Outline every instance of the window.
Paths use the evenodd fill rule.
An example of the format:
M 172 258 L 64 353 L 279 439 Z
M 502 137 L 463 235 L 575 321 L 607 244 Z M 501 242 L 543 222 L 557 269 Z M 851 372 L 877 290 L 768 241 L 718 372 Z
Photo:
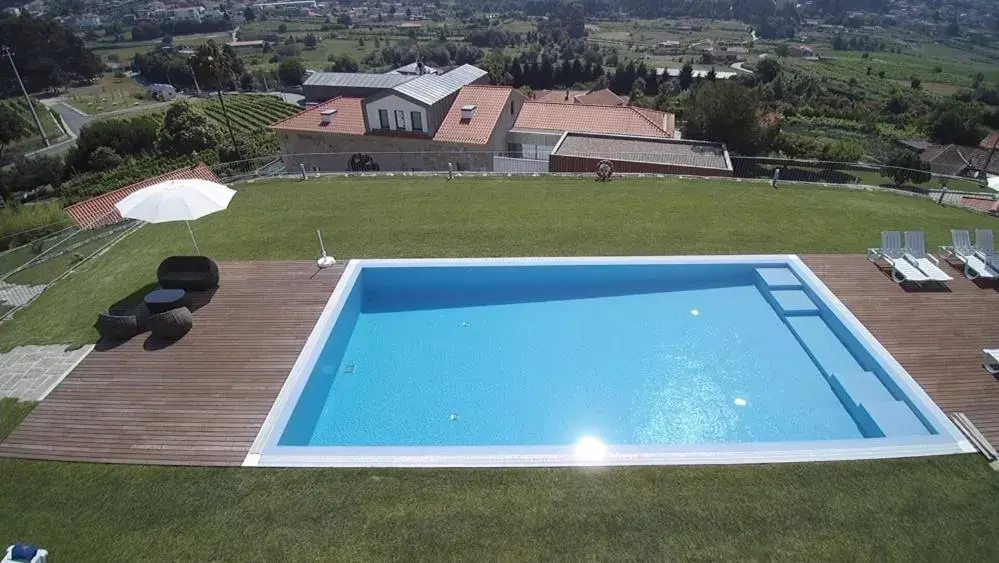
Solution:
M 412 111 L 411 114 L 412 131 L 423 131 L 422 116 L 421 112 L 417 111 Z
M 515 101 L 513 100 L 511 100 L 510 105 L 510 114 L 513 115 L 515 114 Z
M 389 119 L 388 114 L 388 110 L 383 109 L 379 109 L 378 112 L 380 125 L 380 129 L 390 129 Z
M 395 120 L 395 128 L 398 130 L 406 130 L 405 121 L 405 112 L 402 110 L 394 110 Z
M 508 143 L 508 156 L 512 158 L 523 158 L 523 148 L 521 144 L 515 143 Z

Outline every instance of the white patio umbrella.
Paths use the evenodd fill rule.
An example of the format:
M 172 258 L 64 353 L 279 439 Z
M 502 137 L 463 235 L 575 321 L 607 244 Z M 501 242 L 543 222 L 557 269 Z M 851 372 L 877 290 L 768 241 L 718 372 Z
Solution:
M 200 256 L 200 252 L 189 221 L 226 209 L 236 192 L 224 185 L 200 179 L 182 179 L 162 182 L 136 191 L 118 202 L 115 206 L 123 217 L 154 223 L 185 221 L 196 251 Z
M 995 191 L 999 192 L 999 176 L 988 175 L 987 184 L 989 188 Z

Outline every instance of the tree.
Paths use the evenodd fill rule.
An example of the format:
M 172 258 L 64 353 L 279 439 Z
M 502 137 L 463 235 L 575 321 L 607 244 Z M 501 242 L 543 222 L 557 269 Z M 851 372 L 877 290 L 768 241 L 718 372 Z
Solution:
M 768 123 L 767 113 L 761 105 L 757 93 L 738 82 L 727 81 L 703 82 L 693 91 L 687 102 L 686 111 L 687 125 L 684 131 L 686 138 L 723 142 L 727 144 L 729 149 L 744 155 L 752 155 L 768 149 L 775 142 L 776 129 Z
M 784 58 L 788 57 L 790 53 L 790 47 L 785 43 L 781 43 L 775 46 L 775 53 L 777 57 Z
M 27 123 L 23 121 L 17 113 L 7 105 L 0 105 L 0 162 L 2 162 L 3 150 L 5 146 L 27 135 L 29 131 Z
M 823 146 L 820 155 L 820 160 L 828 162 L 856 163 L 863 157 L 863 148 L 855 142 L 843 140 L 838 140 Z
M 98 57 L 85 47 L 84 41 L 65 26 L 50 17 L 36 17 L 24 11 L 18 16 L 0 15 L 0 43 L 11 48 L 25 88 L 30 92 L 37 92 L 52 88 L 52 77 L 65 77 L 65 83 L 89 80 L 99 75 L 104 69 Z M 0 98 L 20 95 L 19 87 L 11 75 L 9 63 L 2 59 L 3 70 L 0 70 Z
M 331 55 L 330 60 L 333 64 L 329 66 L 329 71 L 336 72 L 355 73 L 359 71 L 359 63 L 348 55 L 344 54 L 339 56 Z
M 352 22 L 352 19 L 350 15 L 346 13 L 342 13 L 337 16 L 337 23 L 346 27 L 350 26 Z
M 681 90 L 688 90 L 693 83 L 693 66 L 688 62 L 682 66 L 678 79 Z
M 634 81 L 630 95 L 630 99 L 629 104 L 634 102 L 643 96 L 646 88 L 646 80 L 640 77 Z
M 278 32 L 281 33 L 286 33 L 287 31 L 287 25 L 283 23 L 278 25 Z
M 883 177 L 890 178 L 897 187 L 909 182 L 919 184 L 929 181 L 932 177 L 929 164 L 923 161 L 913 152 L 905 150 L 899 150 L 892 153 L 885 161 L 886 166 L 879 171 Z
M 762 60 L 757 64 L 756 75 L 763 83 L 769 83 L 775 80 L 781 72 L 781 64 L 775 59 L 769 57 Z
M 880 79 L 884 79 L 886 75 L 886 72 L 883 70 L 879 70 L 877 74 Z
M 315 35 L 309 32 L 304 39 L 304 43 L 307 49 L 315 49 L 318 41 Z
M 305 75 L 306 69 L 301 60 L 297 58 L 291 58 L 283 60 L 278 67 L 278 76 L 281 82 L 286 85 L 293 86 L 301 85 L 303 79 Z
M 917 90 L 921 88 L 921 78 L 917 77 L 914 76 L 910 78 L 910 87 L 913 89 Z
M 225 89 L 227 84 L 233 80 L 233 76 L 240 76 L 244 70 L 244 63 L 229 45 L 220 45 L 213 40 L 209 40 L 198 48 L 189 61 L 197 77 L 200 84 L 203 88 L 213 84 L 218 89 Z M 232 89 L 236 87 L 235 83 L 231 85 Z
M 948 107 L 943 107 L 930 117 L 927 127 L 930 139 L 939 144 L 953 144 L 969 146 L 976 146 L 984 136 L 982 129 L 978 124 L 976 115 L 972 115 L 962 104 Z
M 185 100 L 181 100 L 171 104 L 164 117 L 162 126 L 159 131 L 157 143 L 161 152 L 170 155 L 185 155 L 215 147 L 223 137 L 222 132 L 218 125 L 199 109 L 195 107 Z
M 247 6 L 243 11 L 243 15 L 244 19 L 248 22 L 252 21 L 256 19 L 256 14 L 252 6 Z
M 121 156 L 111 148 L 106 146 L 100 146 L 90 154 L 89 165 L 91 170 L 100 171 L 106 171 L 117 167 L 121 164 L 122 160 Z

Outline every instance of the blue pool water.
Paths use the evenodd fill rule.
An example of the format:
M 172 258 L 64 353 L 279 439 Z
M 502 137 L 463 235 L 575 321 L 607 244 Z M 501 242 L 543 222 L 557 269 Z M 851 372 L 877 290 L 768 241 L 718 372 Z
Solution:
M 889 380 L 842 327 L 828 321 L 826 307 L 789 272 L 725 264 L 702 266 L 575 266 L 376 268 L 362 270 L 281 436 L 282 446 L 525 446 L 574 444 L 587 435 L 617 445 L 689 444 L 848 439 L 885 436 L 884 427 L 904 436 L 931 433 Z

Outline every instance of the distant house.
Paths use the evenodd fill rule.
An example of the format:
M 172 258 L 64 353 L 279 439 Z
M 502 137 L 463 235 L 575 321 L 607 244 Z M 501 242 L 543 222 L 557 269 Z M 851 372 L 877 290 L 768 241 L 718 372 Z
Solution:
M 986 173 L 999 176 L 999 155 L 995 155 L 993 150 L 980 147 L 970 147 L 955 145 L 931 145 L 919 154 L 920 160 L 928 164 L 932 172 L 936 174 L 980 178 Z
M 152 84 L 147 88 L 154 99 L 165 101 L 169 101 L 176 98 L 177 92 L 174 86 L 169 84 Z
M 239 53 L 242 54 L 262 52 L 266 42 L 263 40 L 247 40 L 245 41 L 232 41 L 228 43 L 229 46 Z
M 566 132 L 551 151 L 549 171 L 557 172 L 593 173 L 601 161 L 608 160 L 613 164 L 616 173 L 679 174 L 729 177 L 733 175 L 731 160 L 723 143 L 620 135 Z
M 422 153 L 436 153 L 455 149 L 442 143 L 462 142 L 444 137 L 436 138 L 446 123 L 463 89 L 487 81 L 489 77 L 485 71 L 471 65 L 464 65 L 442 74 L 409 75 L 405 74 L 317 73 L 305 80 L 303 88 L 308 103 L 318 103 L 307 110 L 271 127 L 278 135 L 287 165 L 338 171 L 354 169 L 357 162 L 349 163 L 347 159 L 356 154 L 370 156 L 381 170 L 407 170 L 422 169 L 430 156 Z M 474 123 L 478 128 L 491 110 L 482 109 Z M 499 94 L 492 94 L 482 107 L 490 106 Z
M 630 106 L 600 106 L 532 101 L 525 104 L 507 137 L 507 151 L 513 158 L 548 161 L 552 151 L 566 132 L 620 135 L 648 138 L 672 138 L 675 133 L 674 115 L 660 111 Z
M 91 29 L 100 27 L 103 24 L 100 16 L 96 14 L 84 14 L 79 16 L 75 19 L 76 26 L 82 29 Z

